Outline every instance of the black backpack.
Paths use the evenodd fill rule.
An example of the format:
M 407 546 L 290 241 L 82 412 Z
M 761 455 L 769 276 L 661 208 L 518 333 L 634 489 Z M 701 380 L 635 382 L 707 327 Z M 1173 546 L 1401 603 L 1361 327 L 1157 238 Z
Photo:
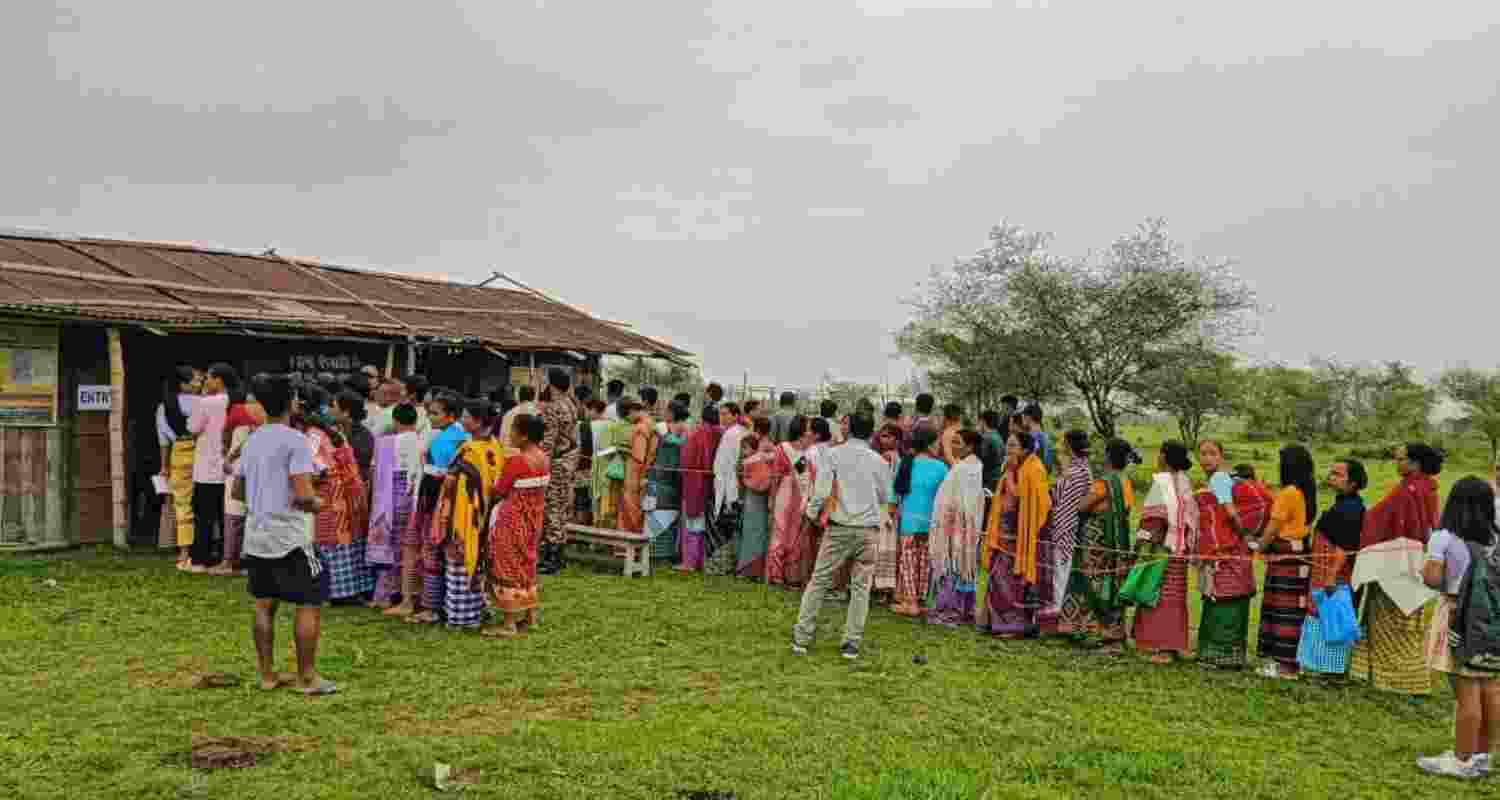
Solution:
M 1500 547 L 1487 548 L 1468 541 L 1471 558 L 1470 565 L 1460 585 L 1457 604 L 1450 622 L 1449 642 L 1456 667 L 1485 672 L 1500 673 Z

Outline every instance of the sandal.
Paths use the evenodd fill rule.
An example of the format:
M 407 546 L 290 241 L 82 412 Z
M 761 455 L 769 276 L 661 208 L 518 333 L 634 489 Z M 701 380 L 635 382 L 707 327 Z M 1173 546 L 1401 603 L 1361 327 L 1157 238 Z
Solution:
M 483 629 L 479 632 L 482 638 L 493 639 L 507 639 L 516 638 L 519 634 L 519 630 L 514 626 L 492 626 Z

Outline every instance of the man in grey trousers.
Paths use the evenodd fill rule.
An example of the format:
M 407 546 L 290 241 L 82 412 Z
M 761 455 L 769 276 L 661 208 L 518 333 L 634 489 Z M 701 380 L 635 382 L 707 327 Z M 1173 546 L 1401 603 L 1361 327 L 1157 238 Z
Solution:
M 823 459 L 806 513 L 811 519 L 818 519 L 829 502 L 833 502 L 811 580 L 804 591 L 798 621 L 793 631 L 792 653 L 805 656 L 814 637 L 818 613 L 838 569 L 847 561 L 854 561 L 850 583 L 851 595 L 840 653 L 846 659 L 857 659 L 868 612 L 876 542 L 883 510 L 891 500 L 891 472 L 884 459 L 872 450 L 869 443 L 874 427 L 873 417 L 858 413 L 850 418 L 850 438 L 846 443 L 830 449 Z

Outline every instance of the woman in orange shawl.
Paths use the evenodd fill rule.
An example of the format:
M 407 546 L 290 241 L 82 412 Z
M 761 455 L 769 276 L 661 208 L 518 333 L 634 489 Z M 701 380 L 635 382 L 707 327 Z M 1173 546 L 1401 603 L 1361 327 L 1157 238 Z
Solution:
M 989 555 L 989 576 L 984 611 L 979 620 L 979 630 L 1004 638 L 1037 637 L 1040 631 L 1038 615 L 1053 587 L 1050 567 L 1038 558 L 1041 531 L 1051 509 L 1045 470 L 1035 452 L 1035 438 L 1023 433 L 1012 433 L 1007 442 L 1006 454 L 1007 464 L 998 487 L 986 531 L 986 545 Z
M 1403 694 L 1424 695 L 1431 693 L 1432 680 L 1426 665 L 1424 615 L 1420 609 L 1410 616 L 1405 615 L 1393 600 L 1375 583 L 1365 586 L 1363 621 L 1366 635 L 1355 646 L 1350 658 L 1350 676 L 1369 681 L 1374 688 Z M 1414 443 L 1395 449 L 1395 461 L 1401 479 L 1388 495 L 1364 515 L 1360 543 L 1362 549 L 1400 538 L 1412 539 L 1425 545 L 1432 530 L 1437 527 L 1439 515 L 1438 485 L 1435 477 L 1442 469 L 1443 456 L 1426 444 Z
M 645 406 L 635 403 L 629 403 L 632 425 L 630 435 L 629 450 L 625 464 L 625 476 L 618 517 L 619 529 L 635 533 L 643 532 L 645 525 L 645 511 L 642 504 L 647 477 L 655 463 L 659 442 L 655 421 Z

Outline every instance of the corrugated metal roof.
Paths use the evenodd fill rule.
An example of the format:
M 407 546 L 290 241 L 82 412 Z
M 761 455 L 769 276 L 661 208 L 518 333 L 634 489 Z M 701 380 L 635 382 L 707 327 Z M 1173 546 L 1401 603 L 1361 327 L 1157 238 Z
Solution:
M 179 244 L 0 233 L 0 309 L 33 316 L 69 317 L 197 329 L 246 326 L 317 333 L 467 341 L 480 345 L 516 350 L 569 350 L 591 353 L 636 353 L 673 358 L 688 357 L 689 353 L 524 288 L 476 287 L 432 278 L 356 269 L 301 259 L 243 253 Z

